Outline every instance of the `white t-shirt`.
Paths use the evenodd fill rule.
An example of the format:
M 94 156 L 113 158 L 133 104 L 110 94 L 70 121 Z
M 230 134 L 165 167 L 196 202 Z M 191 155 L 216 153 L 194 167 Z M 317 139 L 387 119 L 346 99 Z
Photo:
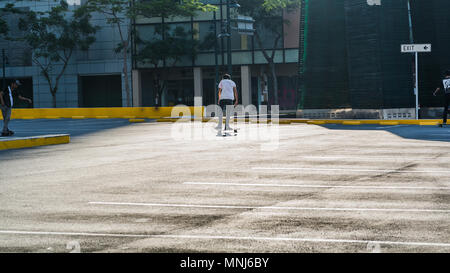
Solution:
M 10 101 L 11 105 L 11 109 L 13 106 L 13 101 L 11 88 L 8 86 L 9 94 Z
M 219 88 L 222 90 L 220 100 L 225 99 L 234 100 L 234 89 L 232 88 L 236 87 L 236 85 L 234 81 L 227 79 L 223 79 L 219 84 Z
M 450 78 L 448 79 L 444 79 L 443 81 L 444 91 L 446 94 L 450 93 Z

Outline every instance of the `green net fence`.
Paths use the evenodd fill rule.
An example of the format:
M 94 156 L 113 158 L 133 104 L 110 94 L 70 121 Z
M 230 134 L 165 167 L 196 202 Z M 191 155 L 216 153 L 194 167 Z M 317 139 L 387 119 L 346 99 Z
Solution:
M 381 0 L 381 5 L 369 5 L 367 0 L 304 0 L 302 7 L 302 26 L 300 42 L 299 93 L 298 109 L 354 108 L 361 109 L 401 108 L 414 107 L 414 58 L 412 54 L 401 54 L 399 45 L 409 43 L 433 43 L 433 53 L 420 55 L 420 102 L 423 107 L 441 105 L 439 99 L 432 97 L 431 93 L 438 84 L 443 71 L 450 68 L 450 14 L 450 0 L 411 0 L 412 32 L 409 24 L 408 0 Z M 414 40 L 410 41 L 412 33 Z

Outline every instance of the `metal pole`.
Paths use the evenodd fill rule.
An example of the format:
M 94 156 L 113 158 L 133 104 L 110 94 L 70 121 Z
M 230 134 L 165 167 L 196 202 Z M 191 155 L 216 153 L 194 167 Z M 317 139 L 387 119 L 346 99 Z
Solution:
M 3 64 L 2 68 L 3 72 L 3 77 L 2 90 L 5 90 L 6 88 L 5 70 L 6 63 L 5 54 L 5 49 L 2 49 L 2 56 Z
M 214 104 L 217 103 L 218 87 L 219 74 L 218 63 L 218 47 L 217 28 L 217 22 L 216 11 L 214 11 L 214 33 L 215 41 L 214 46 L 215 54 L 214 52 L 215 60 L 215 72 L 214 91 Z
M 230 18 L 231 20 L 230 11 L 230 0 L 228 0 L 226 1 L 227 9 L 227 32 L 229 35 L 228 34 L 227 47 L 227 56 L 228 62 L 227 60 L 228 68 L 228 73 L 231 77 L 232 75 L 232 65 L 231 46 L 231 25 Z
M 416 119 L 418 119 L 418 93 L 418 54 L 416 51 L 415 56 L 415 85 L 416 105 Z M 410 43 L 413 44 L 414 44 L 414 36 L 412 19 L 411 4 L 410 0 L 408 0 L 407 3 L 408 13 L 409 31 L 409 35 Z
M 418 73 L 418 54 L 416 51 L 415 56 L 415 77 L 416 93 L 416 119 L 419 119 L 419 83 L 418 78 L 419 80 Z
M 225 52 L 224 47 L 225 49 L 225 45 L 223 36 L 221 36 L 220 40 L 221 44 L 221 49 L 220 47 L 221 53 L 221 63 L 220 70 L 223 74 L 224 71 L 225 61 L 225 55 L 224 57 Z M 224 33 L 224 25 L 223 18 L 224 20 L 223 11 L 223 0 L 220 0 L 220 25 L 221 29 L 220 30 L 222 35 Z
M 409 27 L 409 31 L 410 41 L 411 44 L 414 44 L 413 26 L 412 23 L 412 16 L 410 0 L 408 0 L 407 4 L 408 10 Z

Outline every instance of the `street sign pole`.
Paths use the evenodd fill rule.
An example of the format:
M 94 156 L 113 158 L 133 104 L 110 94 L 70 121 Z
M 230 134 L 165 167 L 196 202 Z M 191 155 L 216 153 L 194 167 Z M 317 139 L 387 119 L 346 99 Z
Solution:
M 418 68 L 418 52 L 415 52 L 415 83 L 416 107 L 415 111 L 416 115 L 416 120 L 420 119 L 419 118 L 419 85 L 418 78 L 419 80 L 418 73 L 419 73 Z
M 415 53 L 415 86 L 414 91 L 416 100 L 415 107 L 415 113 L 416 119 L 419 119 L 419 108 L 420 110 L 419 103 L 419 64 L 418 57 L 419 57 L 418 53 L 427 53 L 431 52 L 431 44 L 407 44 L 405 45 L 401 45 L 401 52 L 404 53 Z

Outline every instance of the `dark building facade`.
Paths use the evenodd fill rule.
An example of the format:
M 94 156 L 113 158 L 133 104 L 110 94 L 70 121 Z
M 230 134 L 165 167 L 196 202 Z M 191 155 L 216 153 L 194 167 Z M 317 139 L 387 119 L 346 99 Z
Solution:
M 402 117 L 410 118 L 415 107 L 414 84 L 414 54 L 401 54 L 400 49 L 401 44 L 418 43 L 432 43 L 434 51 L 430 54 L 426 53 L 419 55 L 419 99 L 423 115 L 430 114 L 426 108 L 440 106 L 442 102 L 431 94 L 438 84 L 443 72 L 450 67 L 450 54 L 448 50 L 450 39 L 450 31 L 446 30 L 450 25 L 450 17 L 446 14 L 450 7 L 450 1 L 442 0 L 426 0 L 411 1 L 409 10 L 408 0 L 382 0 L 379 5 L 370 5 L 368 0 L 304 0 L 302 22 L 299 70 L 300 75 L 298 108 L 306 113 L 310 109 L 349 109 L 349 117 L 358 116 L 376 117 L 391 109 L 397 118 Z

